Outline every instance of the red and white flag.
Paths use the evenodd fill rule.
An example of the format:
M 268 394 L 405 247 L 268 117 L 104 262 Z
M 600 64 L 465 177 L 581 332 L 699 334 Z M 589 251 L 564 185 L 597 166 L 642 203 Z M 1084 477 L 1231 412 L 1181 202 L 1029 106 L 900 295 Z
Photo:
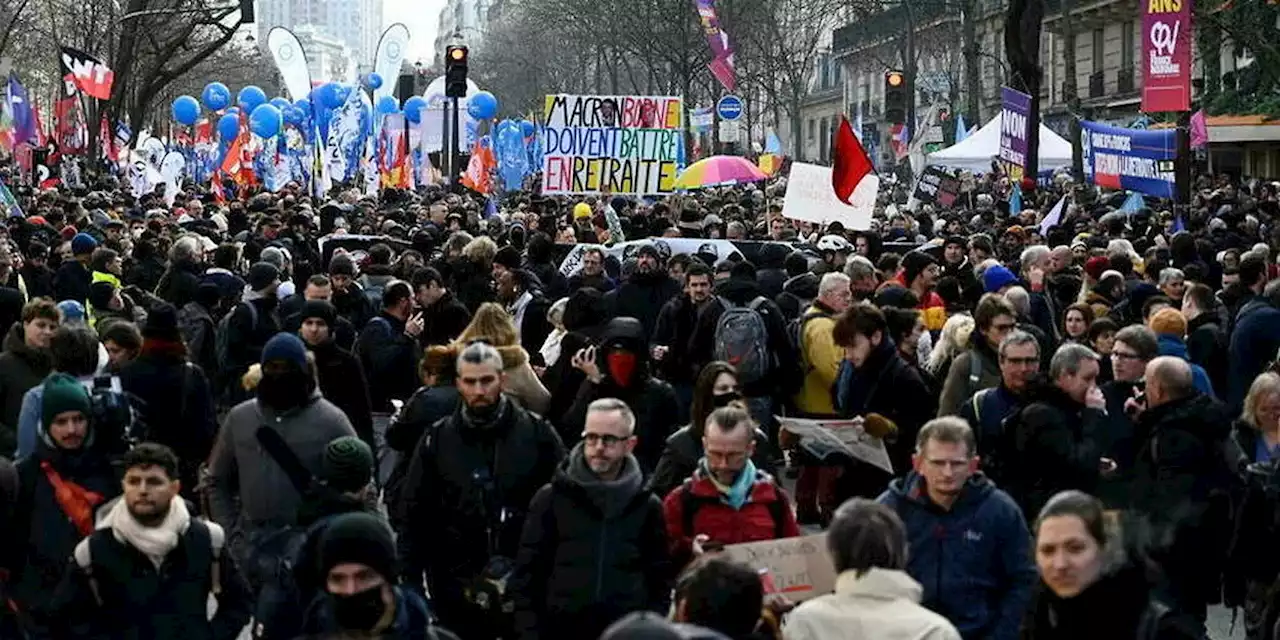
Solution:
M 846 204 L 851 204 L 851 198 L 864 178 L 874 173 L 874 168 L 865 150 L 855 135 L 847 118 L 842 115 L 841 120 L 836 129 L 832 147 L 833 155 L 832 187 L 838 200 Z

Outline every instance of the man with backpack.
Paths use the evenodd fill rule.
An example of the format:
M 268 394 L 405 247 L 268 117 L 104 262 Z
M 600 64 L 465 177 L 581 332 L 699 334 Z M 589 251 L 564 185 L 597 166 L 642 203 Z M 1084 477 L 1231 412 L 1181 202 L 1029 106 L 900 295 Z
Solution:
M 321 472 L 325 447 L 336 437 L 356 435 L 346 415 L 319 394 L 313 365 L 309 362 L 306 347 L 296 335 L 281 333 L 269 340 L 262 353 L 262 376 L 255 399 L 244 401 L 230 410 L 221 427 L 209 462 L 210 508 L 213 519 L 234 530 L 230 549 L 242 566 L 250 566 L 252 549 L 271 535 L 296 523 L 298 509 L 304 499 L 309 477 Z M 259 586 L 248 576 L 255 592 Z
M 708 419 L 703 439 L 704 455 L 693 475 L 663 500 L 664 518 L 675 566 L 684 566 L 694 556 L 729 545 L 800 536 L 800 530 L 786 492 L 772 476 L 756 468 L 750 459 L 754 449 L 754 426 L 747 412 L 735 407 L 725 407 L 714 411 Z
M 356 281 L 365 295 L 369 309 L 381 309 L 383 293 L 388 284 L 396 279 L 392 272 L 393 251 L 386 243 L 378 243 L 369 248 L 369 261 Z
M 139 637 L 233 640 L 240 634 L 252 614 L 251 595 L 233 560 L 225 552 L 226 534 L 221 526 L 194 517 L 179 494 L 178 459 L 171 449 L 155 443 L 142 443 L 123 456 L 123 497 L 101 508 L 96 530 L 76 545 L 63 593 L 67 599 L 59 608 L 74 637 L 134 638 Z M 218 602 L 213 618 L 207 614 L 210 595 Z
M 1039 371 L 1039 344 L 1035 337 L 1024 331 L 1014 330 L 1001 341 L 998 351 L 1001 380 L 999 386 L 980 390 L 961 405 L 959 414 L 972 428 L 981 457 L 983 473 L 998 484 L 1002 481 L 1001 457 L 1008 452 L 1003 436 L 1004 420 L 1025 405 L 1028 399 L 1028 386 Z
M 219 376 L 218 380 L 219 388 L 229 395 L 233 402 L 241 400 L 246 396 L 238 381 L 251 365 L 259 361 L 265 343 L 281 330 L 276 314 L 277 300 L 276 295 L 280 280 L 279 270 L 269 263 L 259 262 L 251 267 L 248 277 L 248 287 L 243 300 L 232 308 L 219 322 L 216 332 L 216 349 Z

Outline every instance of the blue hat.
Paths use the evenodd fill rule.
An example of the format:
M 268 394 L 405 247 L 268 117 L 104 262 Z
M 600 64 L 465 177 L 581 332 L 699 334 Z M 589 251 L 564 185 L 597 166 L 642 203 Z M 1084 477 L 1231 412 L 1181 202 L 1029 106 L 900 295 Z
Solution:
M 61 313 L 63 323 L 83 322 L 85 320 L 86 312 L 84 307 L 79 301 L 67 299 L 60 302 L 56 305 Z
M 281 332 L 277 334 L 267 342 L 262 351 L 261 363 L 264 365 L 271 361 L 283 361 L 296 364 L 305 370 L 307 366 L 307 350 L 300 338 L 293 334 Z
M 983 277 L 984 291 L 987 293 L 995 293 L 1006 286 L 1017 283 L 1017 277 L 1006 267 L 999 265 L 995 265 L 988 268 L 984 273 Z
M 91 235 L 81 232 L 75 235 L 71 241 L 71 247 L 73 255 L 81 255 L 91 253 L 98 247 L 98 242 Z

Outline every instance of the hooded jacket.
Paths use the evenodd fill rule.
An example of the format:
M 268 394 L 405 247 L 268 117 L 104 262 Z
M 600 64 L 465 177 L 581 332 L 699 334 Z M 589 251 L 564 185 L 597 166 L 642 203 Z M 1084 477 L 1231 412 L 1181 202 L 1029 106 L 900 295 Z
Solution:
M 757 469 L 748 489 L 745 503 L 737 508 L 727 502 L 713 480 L 700 468 L 684 483 L 668 494 L 663 500 L 664 519 L 673 559 L 682 567 L 691 557 L 692 542 L 695 535 L 706 534 L 712 542 L 728 545 L 801 536 L 789 496 L 772 475 Z M 774 520 L 777 513 L 782 513 L 783 521 Z M 691 515 L 685 512 L 687 508 L 695 509 Z
M 633 272 L 628 280 L 606 294 L 605 300 L 609 307 L 611 317 L 631 317 L 640 321 L 644 330 L 643 334 L 646 339 L 653 335 L 661 311 L 666 303 L 680 293 L 680 285 L 670 278 L 664 269 L 659 266 L 649 273 Z
M 1280 310 L 1271 305 L 1265 298 L 1257 296 L 1244 303 L 1236 315 L 1234 330 L 1231 334 L 1229 348 L 1230 353 L 1228 403 L 1234 410 L 1240 409 L 1250 386 L 1257 375 L 1262 372 L 1274 357 L 1280 344 Z
M 392 409 L 391 399 L 403 400 L 411 396 L 418 386 L 418 363 L 421 357 L 421 349 L 416 341 L 405 333 L 405 322 L 383 311 L 368 322 L 357 338 L 354 353 L 358 359 L 363 371 L 367 373 L 372 411 L 390 413 Z
M 612 481 L 600 480 L 588 466 L 583 445 L 579 443 L 564 461 L 552 481 L 540 489 L 531 502 L 510 587 L 516 596 L 516 626 L 520 639 L 553 638 L 593 640 L 613 621 L 627 613 L 640 610 L 666 612 L 673 573 L 668 556 L 661 501 L 644 489 L 642 473 L 633 455 L 625 458 L 620 476 Z
M 328 400 L 348 417 L 357 435 L 376 451 L 368 384 L 360 362 L 348 351 L 339 347 L 331 335 L 324 343 L 306 346 L 314 355 L 320 392 Z
M 969 478 L 956 501 L 948 511 L 940 508 L 928 497 L 924 478 L 914 471 L 905 477 L 894 480 L 878 501 L 893 508 L 904 522 L 909 546 L 907 572 L 923 586 L 923 605 L 947 618 L 965 637 L 998 640 L 1015 640 L 1037 577 L 1026 523 L 1016 503 L 979 472 Z
M 396 601 L 395 617 L 390 627 L 384 630 L 380 637 L 402 640 L 458 640 L 457 636 L 442 627 L 434 626 L 431 612 L 425 600 L 418 594 L 403 587 L 397 586 L 393 588 Z M 340 637 L 344 631 L 337 622 L 334 614 L 332 598 L 322 594 L 311 605 L 306 611 L 303 622 L 302 638 L 321 640 Z
M 634 453 L 643 473 L 647 476 L 656 467 L 667 437 L 681 425 L 674 392 L 668 383 L 651 377 L 649 370 L 649 348 L 641 323 L 633 318 L 613 318 L 605 328 L 597 350 L 597 364 L 604 379 L 598 384 L 587 379 L 582 382 L 577 398 L 562 421 L 564 441 L 576 443 L 585 425 L 587 408 L 594 400 L 611 397 L 621 399 L 631 407 L 636 417 L 635 434 L 639 440 Z M 616 349 L 624 349 L 635 355 L 635 366 L 630 381 L 617 380 L 609 365 L 609 354 Z
M 219 432 L 209 464 L 211 518 L 228 528 L 238 521 L 242 529 L 248 531 L 262 527 L 279 528 L 294 525 L 302 497 L 279 465 L 261 445 L 256 435 L 258 428 L 269 428 L 278 432 L 305 468 L 314 475 L 320 475 L 325 447 L 335 438 L 356 434 L 348 418 L 316 389 L 302 406 L 279 413 L 255 399 L 240 403 L 228 413 Z M 241 499 L 238 512 L 234 501 L 237 496 Z
M 13 325 L 4 339 L 3 351 L 0 355 L 0 402 L 4 402 L 0 409 L 0 453 L 9 454 L 15 451 L 17 443 L 17 428 L 24 395 L 31 388 L 39 385 L 51 370 L 52 361 L 48 349 L 35 349 L 25 343 L 23 323 L 19 322 Z

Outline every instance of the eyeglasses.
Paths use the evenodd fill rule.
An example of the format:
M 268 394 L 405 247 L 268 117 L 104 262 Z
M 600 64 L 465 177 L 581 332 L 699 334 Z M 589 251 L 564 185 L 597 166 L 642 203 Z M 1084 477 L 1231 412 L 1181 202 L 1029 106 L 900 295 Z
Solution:
M 613 447 L 623 442 L 630 440 L 630 437 L 621 437 L 608 434 L 601 434 L 584 432 L 581 437 L 586 444 L 593 446 L 602 444 L 606 447 Z
M 1020 366 L 1039 366 L 1039 357 L 1025 357 L 1023 358 L 1002 358 L 1003 361 Z
M 1140 356 L 1134 353 L 1125 352 L 1113 349 L 1111 356 L 1113 359 L 1120 360 L 1141 360 Z

